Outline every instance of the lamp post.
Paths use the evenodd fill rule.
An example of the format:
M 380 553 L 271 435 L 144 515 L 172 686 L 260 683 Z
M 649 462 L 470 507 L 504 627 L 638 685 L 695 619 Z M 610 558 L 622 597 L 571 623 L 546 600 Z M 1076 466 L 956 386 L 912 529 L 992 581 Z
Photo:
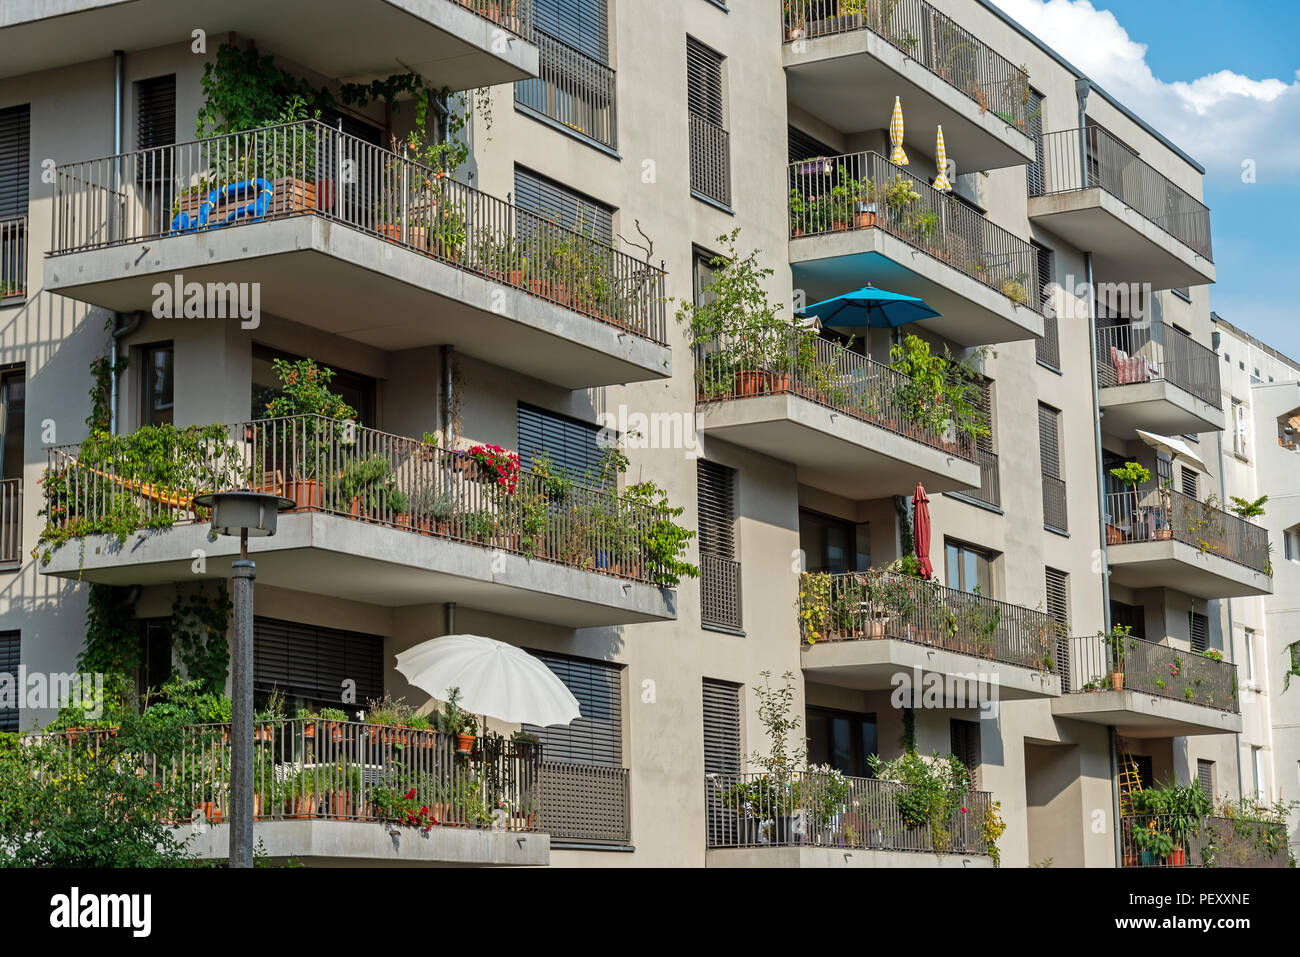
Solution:
M 248 559 L 248 537 L 275 535 L 279 512 L 295 506 L 294 501 L 275 495 L 249 491 L 226 491 L 195 496 L 194 506 L 212 509 L 212 529 L 219 534 L 240 537 L 240 558 L 232 564 L 232 592 L 234 635 L 232 662 L 231 803 L 230 818 L 229 867 L 234 868 L 251 868 L 253 843 L 253 593 L 256 564 Z

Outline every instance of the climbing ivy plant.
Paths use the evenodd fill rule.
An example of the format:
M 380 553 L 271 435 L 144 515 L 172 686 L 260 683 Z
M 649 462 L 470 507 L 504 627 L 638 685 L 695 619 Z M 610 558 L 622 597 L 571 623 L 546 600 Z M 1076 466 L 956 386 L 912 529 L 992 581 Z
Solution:
M 220 695 L 224 692 L 229 666 L 228 628 L 233 605 L 224 582 L 217 582 L 214 592 L 202 586 L 187 589 L 178 584 L 173 605 L 171 622 L 173 646 L 190 681 L 198 683 L 203 693 Z

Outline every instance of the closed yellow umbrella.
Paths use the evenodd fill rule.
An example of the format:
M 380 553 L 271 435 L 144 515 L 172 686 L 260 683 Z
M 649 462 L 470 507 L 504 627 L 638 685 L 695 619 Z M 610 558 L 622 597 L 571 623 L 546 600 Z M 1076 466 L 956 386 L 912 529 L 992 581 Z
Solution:
M 896 165 L 904 166 L 908 164 L 908 159 L 903 149 L 904 125 L 900 98 L 896 96 L 895 103 L 890 123 L 890 140 L 893 146 L 890 156 L 890 161 Z
M 936 190 L 949 191 L 953 188 L 946 175 L 947 158 L 941 125 L 937 131 L 936 157 L 937 175 L 932 185 Z

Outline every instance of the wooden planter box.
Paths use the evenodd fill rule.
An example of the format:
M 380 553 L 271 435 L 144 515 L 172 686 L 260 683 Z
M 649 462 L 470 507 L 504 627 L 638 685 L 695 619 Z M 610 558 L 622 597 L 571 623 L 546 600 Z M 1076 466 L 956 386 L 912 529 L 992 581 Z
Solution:
M 282 177 L 272 181 L 273 192 L 265 211 L 266 216 L 284 215 L 317 209 L 318 183 L 294 178 Z M 256 197 L 241 196 L 222 200 L 209 212 L 208 227 L 223 224 L 228 215 L 236 209 L 254 201 Z M 187 214 L 192 221 L 196 219 L 211 190 L 206 193 L 190 192 L 180 198 L 179 211 Z

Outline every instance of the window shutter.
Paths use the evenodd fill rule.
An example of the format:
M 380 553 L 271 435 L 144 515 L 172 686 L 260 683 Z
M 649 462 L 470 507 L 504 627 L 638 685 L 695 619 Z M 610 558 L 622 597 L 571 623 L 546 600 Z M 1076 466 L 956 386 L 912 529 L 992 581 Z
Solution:
M 1039 303 L 1043 306 L 1044 335 L 1035 341 L 1036 354 L 1037 360 L 1055 369 L 1060 369 L 1059 338 L 1059 326 L 1055 311 L 1047 308 L 1051 298 L 1050 291 L 1054 270 L 1054 254 L 1052 250 L 1036 242 L 1031 241 L 1036 256 Z
M 1068 573 L 1049 567 L 1046 571 L 1046 609 L 1049 615 L 1060 625 L 1062 634 L 1070 634 Z
M 970 773 L 972 786 L 978 789 L 979 783 L 978 776 L 981 763 L 981 752 L 978 722 L 955 719 L 950 720 L 950 733 L 951 753 L 957 757 Z
M 603 64 L 609 64 L 608 15 L 606 0 L 533 0 L 533 25 L 539 30 Z
M 0 219 L 25 216 L 28 212 L 30 169 L 30 108 L 27 104 L 0 110 Z
M 517 409 L 518 448 L 523 467 L 531 468 L 534 461 L 544 453 L 552 464 L 574 478 L 593 477 L 598 474 L 601 466 L 602 452 L 597 443 L 600 427 L 568 418 L 546 410 L 520 403 Z
M 826 157 L 836 155 L 838 151 L 808 134 L 790 125 L 788 129 L 788 160 L 793 163 L 818 157 Z
M 613 208 L 546 177 L 520 167 L 515 168 L 515 202 L 519 207 L 547 219 L 555 219 L 563 226 L 608 244 L 613 243 Z
M 1042 474 L 1054 478 L 1061 478 L 1059 434 L 1059 411 L 1049 406 L 1039 403 L 1039 431 Z
M 734 486 L 734 470 L 711 462 L 699 460 L 697 466 L 699 509 L 699 546 L 702 553 L 733 561 L 735 553 L 734 523 L 735 519 Z
M 1194 612 L 1189 612 L 1189 628 L 1192 650 L 1199 653 L 1204 652 L 1208 646 L 1208 630 L 1209 621 L 1207 616 Z
M 15 694 L 20 694 L 21 690 L 18 686 L 18 672 L 20 661 L 20 633 L 16 631 L 0 633 L 0 675 L 12 675 L 12 687 Z M 19 711 L 15 701 L 13 708 L 0 704 L 0 731 L 17 732 L 19 724 Z
M 992 392 L 993 388 L 993 380 L 987 377 L 981 377 L 975 385 L 974 403 L 979 413 L 989 425 L 989 434 L 976 437 L 976 446 L 979 450 L 992 453 L 994 449 L 994 425 Z
M 621 670 L 618 665 L 530 650 L 531 654 L 539 659 L 556 674 L 579 702 L 581 716 L 570 724 L 545 727 L 526 725 L 524 729 L 538 737 L 546 759 L 592 765 L 622 767 L 622 743 Z
M 343 681 L 351 680 L 356 682 L 356 702 L 363 707 L 370 700 L 383 697 L 383 639 L 379 636 L 260 617 L 254 623 L 254 688 L 261 694 L 277 689 L 287 695 L 342 704 Z
M 1198 473 L 1194 470 L 1180 465 L 1180 483 L 1182 493 L 1194 499 L 1198 498 Z
M 692 38 L 687 37 L 687 86 L 688 108 L 691 113 L 704 118 L 720 127 L 725 126 L 722 86 L 722 64 L 724 59 L 720 54 Z
M 1213 798 L 1215 793 L 1214 788 L 1214 762 L 1203 759 L 1198 759 L 1197 764 L 1197 779 L 1204 794 L 1209 797 Z
M 734 684 L 705 678 L 703 684 L 704 752 L 706 774 L 738 774 L 741 768 L 740 709 L 740 687 Z
M 136 85 L 136 146 L 139 151 L 176 144 L 176 78 L 173 74 L 140 81 Z
M 1045 191 L 1043 166 L 1044 160 L 1042 138 L 1042 104 L 1044 97 L 1036 91 L 1030 90 L 1028 133 L 1035 145 L 1035 160 L 1026 166 L 1027 187 L 1028 195 L 1033 196 L 1040 195 Z

